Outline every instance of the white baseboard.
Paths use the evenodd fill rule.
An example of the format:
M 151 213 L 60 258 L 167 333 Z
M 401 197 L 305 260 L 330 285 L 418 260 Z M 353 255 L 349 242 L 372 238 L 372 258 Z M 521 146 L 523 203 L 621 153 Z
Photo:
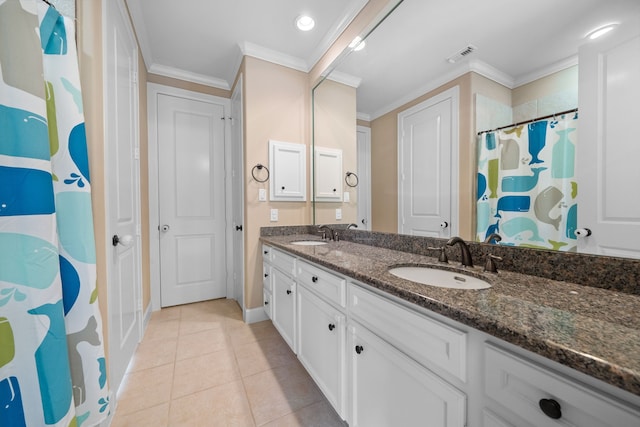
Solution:
M 152 305 L 153 304 L 149 303 L 143 315 L 143 332 L 142 336 L 144 336 L 144 332 L 146 329 L 150 320 L 152 313 Z
M 247 309 L 244 312 L 244 316 L 243 316 L 245 323 L 249 324 L 258 322 L 268 320 L 268 317 L 263 307 L 257 307 L 259 308 Z

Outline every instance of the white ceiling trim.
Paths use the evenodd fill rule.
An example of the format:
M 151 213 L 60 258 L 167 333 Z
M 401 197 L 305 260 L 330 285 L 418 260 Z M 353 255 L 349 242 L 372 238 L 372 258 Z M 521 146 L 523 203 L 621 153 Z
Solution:
M 264 47 L 246 41 L 238 44 L 243 55 L 253 57 L 290 68 L 300 71 L 309 72 L 310 68 L 308 63 L 305 60 Z
M 503 72 L 496 68 L 482 61 L 476 60 L 470 60 L 469 63 L 469 67 L 468 71 L 472 71 L 498 83 L 510 89 L 515 88 L 515 79 L 508 74 Z
M 147 71 L 150 71 L 150 64 L 154 64 L 152 53 L 149 43 L 149 37 L 146 28 L 140 0 L 126 0 L 126 4 L 133 23 L 133 30 L 137 37 L 138 42 L 144 61 L 147 66 Z
M 558 72 L 574 66 L 578 64 L 578 57 L 579 56 L 575 55 L 555 63 L 549 66 L 544 68 L 527 74 L 518 78 L 515 83 L 515 88 L 547 76 L 556 72 Z
M 334 71 L 328 75 L 327 78 L 328 79 L 351 87 L 358 88 L 362 82 L 363 79 L 349 74 L 337 71 Z
M 365 113 L 357 112 L 357 114 L 356 116 L 358 120 L 361 120 L 369 122 L 371 121 L 371 117 L 370 115 Z
M 316 48 L 308 58 L 306 63 L 312 65 L 308 68 L 311 69 L 317 63 L 343 32 L 369 1 L 370 0 L 351 0 L 343 17 L 331 30 L 327 32 Z
M 159 64 L 153 64 L 149 67 L 148 72 L 155 74 L 191 82 L 226 90 L 230 90 L 230 85 L 226 80 L 187 71 Z

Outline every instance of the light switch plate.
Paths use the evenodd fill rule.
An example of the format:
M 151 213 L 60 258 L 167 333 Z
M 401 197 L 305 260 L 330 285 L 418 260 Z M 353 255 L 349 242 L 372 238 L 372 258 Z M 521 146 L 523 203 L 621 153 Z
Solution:
M 271 209 L 270 212 L 270 218 L 271 222 L 277 222 L 278 220 L 278 209 Z
M 258 198 L 259 201 L 266 201 L 266 189 L 259 189 L 259 193 Z
M 350 201 L 350 193 L 348 192 L 344 192 L 343 197 L 343 202 L 345 203 L 349 203 Z
M 341 220 L 342 218 L 342 209 L 338 208 L 336 210 L 336 214 L 335 216 L 336 220 Z

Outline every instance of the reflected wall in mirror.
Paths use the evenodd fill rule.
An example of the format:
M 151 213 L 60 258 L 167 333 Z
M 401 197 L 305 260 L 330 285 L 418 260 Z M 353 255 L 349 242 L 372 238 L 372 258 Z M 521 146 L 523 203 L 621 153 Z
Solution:
M 580 106 L 580 119 L 585 112 L 577 94 L 583 93 L 585 84 L 578 88 L 578 55 L 580 47 L 591 42 L 585 38 L 590 31 L 607 23 L 617 23 L 616 31 L 631 37 L 640 33 L 640 3 L 635 0 L 570 0 L 560 3 L 553 0 L 521 1 L 515 8 L 512 0 L 492 0 L 480 3 L 469 0 L 457 0 L 435 4 L 418 0 L 404 0 L 366 39 L 366 48 L 339 58 L 328 77 L 314 90 L 314 94 L 330 84 L 356 88 L 356 124 L 371 128 L 371 230 L 397 233 L 399 229 L 398 207 L 399 177 L 407 171 L 398 171 L 398 114 L 457 85 L 460 93 L 459 122 L 459 187 L 451 191 L 459 204 L 459 235 L 468 240 L 476 239 L 477 156 L 476 143 L 478 132 Z M 326 125 L 314 120 L 314 136 Z M 560 215 L 563 200 L 550 215 Z M 331 222 L 326 218 L 320 221 L 316 202 L 316 223 Z M 327 108 L 314 101 L 314 111 Z M 633 82 L 631 92 L 636 93 L 639 85 Z M 630 105 L 630 118 L 638 105 Z M 352 124 L 353 112 L 347 120 Z M 636 81 L 640 80 L 640 74 L 635 73 Z M 343 83 L 358 80 L 359 84 Z M 602 109 L 601 103 L 592 103 Z

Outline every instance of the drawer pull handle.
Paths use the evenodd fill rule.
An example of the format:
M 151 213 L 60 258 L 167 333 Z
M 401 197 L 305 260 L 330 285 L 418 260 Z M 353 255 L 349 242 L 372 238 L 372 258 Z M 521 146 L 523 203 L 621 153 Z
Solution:
M 553 419 L 560 419 L 562 415 L 561 408 L 560 404 L 556 400 L 550 399 L 542 399 L 539 401 L 539 405 L 544 414 Z
M 357 354 L 361 354 L 362 353 L 364 349 L 363 346 L 359 345 L 356 345 L 355 348 L 355 350 Z
M 328 327 L 329 331 L 333 331 L 335 328 L 335 324 L 329 324 Z
M 291 290 L 286 290 L 287 295 L 289 295 L 293 292 Z
M 318 281 L 318 277 L 317 276 L 313 276 L 312 278 L 312 282 L 316 283 Z

